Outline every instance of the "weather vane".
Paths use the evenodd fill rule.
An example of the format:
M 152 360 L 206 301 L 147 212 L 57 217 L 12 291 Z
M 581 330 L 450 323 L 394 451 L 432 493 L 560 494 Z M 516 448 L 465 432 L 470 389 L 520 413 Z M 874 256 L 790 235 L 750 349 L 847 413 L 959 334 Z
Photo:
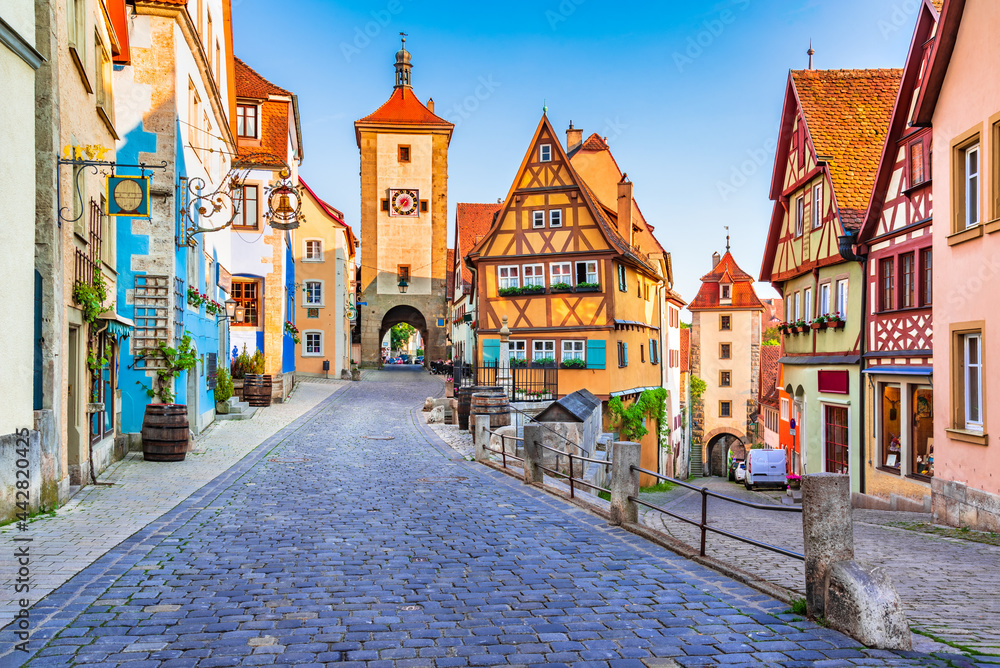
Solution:
M 730 250 L 730 243 L 729 226 L 727 225 L 723 227 L 726 231 L 726 248 L 727 254 Z

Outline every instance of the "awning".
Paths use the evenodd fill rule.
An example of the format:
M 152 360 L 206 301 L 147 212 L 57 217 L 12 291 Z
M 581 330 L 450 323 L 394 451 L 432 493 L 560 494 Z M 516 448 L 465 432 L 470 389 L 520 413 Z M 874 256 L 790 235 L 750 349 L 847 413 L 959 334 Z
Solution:
M 128 338 L 135 325 L 133 321 L 112 311 L 107 311 L 98 315 L 98 319 L 103 320 L 107 323 L 107 332 L 117 339 Z
M 629 395 L 634 394 L 639 394 L 647 390 L 655 390 L 660 388 L 654 386 L 644 387 L 635 388 L 628 390 L 613 392 L 608 396 L 617 397 Z
M 927 376 L 933 373 L 933 366 L 901 366 L 876 366 L 863 369 L 863 373 L 878 374 L 904 375 L 923 376 Z

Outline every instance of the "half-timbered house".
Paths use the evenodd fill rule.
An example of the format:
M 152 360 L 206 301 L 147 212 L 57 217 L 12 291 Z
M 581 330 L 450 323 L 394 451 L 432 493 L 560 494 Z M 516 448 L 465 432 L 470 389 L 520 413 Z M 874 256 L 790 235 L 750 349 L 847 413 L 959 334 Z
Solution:
M 921 6 L 879 166 L 871 203 L 858 237 L 861 253 L 866 256 L 866 322 L 863 353 L 865 482 L 862 492 L 884 497 L 895 494 L 930 503 L 933 470 L 932 321 L 932 273 L 931 128 L 914 125 L 914 102 L 919 94 L 936 30 L 938 11 L 929 0 Z
M 784 333 L 783 378 L 799 418 L 793 429 L 804 473 L 825 472 L 851 473 L 853 491 L 860 491 L 860 351 L 863 315 L 863 274 L 851 247 L 867 211 L 878 162 L 900 80 L 901 70 L 806 70 L 789 72 L 770 192 L 774 205 L 760 278 L 769 282 L 782 294 L 788 326 Z M 846 252 L 842 256 L 839 241 L 845 241 Z
M 605 208 L 574 167 L 547 117 L 543 116 L 490 232 L 467 252 L 478 282 L 478 357 L 484 364 L 497 360 L 501 350 L 500 331 L 505 315 L 510 332 L 509 351 L 512 365 L 558 365 L 558 396 L 586 388 L 606 402 L 612 397 L 635 398 L 644 390 L 660 388 L 662 297 L 658 297 L 665 282 L 665 259 L 653 260 L 634 233 L 636 218 L 631 182 L 625 176 L 616 185 L 616 209 Z M 658 425 L 650 424 L 642 448 L 643 465 L 652 469 L 659 467 Z
M 453 359 L 457 362 L 473 363 L 475 353 L 475 335 L 476 305 L 472 271 L 464 260 L 464 256 L 489 230 L 498 211 L 502 208 L 502 203 L 458 203 L 456 207 L 455 226 L 455 242 L 454 257 L 451 267 L 455 277 L 453 286 L 448 295 L 451 305 L 451 334 Z

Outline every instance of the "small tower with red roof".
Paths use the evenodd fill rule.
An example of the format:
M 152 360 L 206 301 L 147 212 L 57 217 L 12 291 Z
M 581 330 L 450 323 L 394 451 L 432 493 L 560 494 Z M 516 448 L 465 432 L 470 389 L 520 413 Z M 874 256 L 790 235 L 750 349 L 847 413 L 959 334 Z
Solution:
M 412 90 L 412 60 L 402 34 L 402 46 L 395 56 L 395 84 L 390 98 L 373 113 L 355 122 L 361 169 L 361 303 L 358 308 L 361 327 L 361 362 L 369 366 L 379 363 L 382 339 L 393 325 L 406 322 L 419 330 L 425 345 L 425 360 L 446 358 L 447 332 L 447 206 L 448 150 L 454 125 L 435 114 L 433 99 L 422 103 Z

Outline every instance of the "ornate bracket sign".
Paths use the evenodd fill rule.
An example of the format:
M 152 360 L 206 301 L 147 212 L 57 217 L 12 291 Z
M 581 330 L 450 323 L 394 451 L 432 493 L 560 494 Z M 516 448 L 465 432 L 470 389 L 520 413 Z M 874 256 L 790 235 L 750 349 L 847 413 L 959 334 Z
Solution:
M 111 216 L 123 216 L 149 218 L 149 178 L 144 176 L 107 176 L 107 183 L 107 214 Z

